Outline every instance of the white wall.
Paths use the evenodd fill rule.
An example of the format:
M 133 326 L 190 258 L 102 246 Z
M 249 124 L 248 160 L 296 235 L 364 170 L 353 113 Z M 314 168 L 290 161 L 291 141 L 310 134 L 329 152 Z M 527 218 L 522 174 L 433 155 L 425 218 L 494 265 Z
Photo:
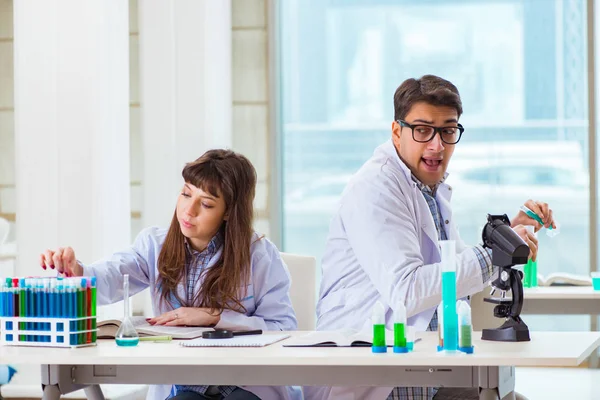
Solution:
M 14 93 L 13 52 L 13 13 L 12 0 L 0 0 L 0 217 L 7 219 L 11 222 L 11 232 L 8 240 L 12 242 L 15 238 L 14 222 L 16 213 L 15 194 L 14 142 Z
M 258 185 L 255 206 L 256 213 L 255 228 L 268 236 L 270 231 L 269 206 L 274 199 L 269 199 L 269 184 L 270 178 L 269 152 L 278 150 L 269 148 L 269 111 L 267 5 L 265 0 L 232 0 L 232 53 L 233 149 L 247 155 L 255 166 L 258 174 Z M 10 220 L 13 228 L 8 241 L 15 239 L 14 223 L 16 216 L 14 148 L 13 47 L 13 0 L 0 0 L 0 217 Z M 130 8 L 130 161 L 131 187 L 131 232 L 132 240 L 143 227 L 141 218 L 143 211 L 143 160 L 140 121 L 140 107 L 138 0 L 129 0 Z

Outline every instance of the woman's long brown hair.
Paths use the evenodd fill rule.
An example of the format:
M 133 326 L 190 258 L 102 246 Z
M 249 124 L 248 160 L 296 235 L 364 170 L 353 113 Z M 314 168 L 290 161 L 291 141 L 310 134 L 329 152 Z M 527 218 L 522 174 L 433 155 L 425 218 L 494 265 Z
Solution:
M 183 306 L 206 307 L 220 313 L 224 309 L 232 309 L 238 311 L 245 311 L 239 298 L 241 290 L 249 283 L 251 263 L 250 247 L 253 233 L 253 203 L 257 178 L 255 169 L 247 158 L 231 150 L 209 150 L 195 161 L 187 164 L 181 173 L 185 181 L 216 197 L 222 196 L 225 202 L 227 219 L 220 228 L 220 233 L 223 237 L 223 250 L 219 259 L 214 266 L 203 271 L 203 279 L 200 290 L 196 295 L 192 304 L 188 304 L 187 299 L 181 299 L 177 293 L 177 286 L 186 279 L 186 255 L 185 238 L 181 231 L 175 210 L 175 212 L 158 259 L 160 299 L 162 304 L 168 303 L 172 308 L 174 298 Z

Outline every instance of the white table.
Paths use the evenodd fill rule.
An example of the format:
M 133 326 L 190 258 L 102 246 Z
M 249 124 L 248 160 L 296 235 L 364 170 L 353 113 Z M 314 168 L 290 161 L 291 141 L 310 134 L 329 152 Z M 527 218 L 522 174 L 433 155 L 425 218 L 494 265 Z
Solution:
M 596 315 L 600 314 L 600 291 L 596 291 L 590 286 L 551 286 L 547 287 L 524 288 L 524 297 L 523 314 L 571 314 Z
M 112 341 L 101 341 L 94 347 L 75 349 L 0 346 L 0 359 L 3 363 L 42 364 L 42 381 L 45 400 L 59 399 L 60 392 L 65 394 L 85 387 L 88 398 L 99 400 L 104 398 L 98 384 L 205 384 L 228 385 L 326 385 L 349 386 L 415 386 L 482 387 L 480 399 L 496 399 L 499 393 L 500 399 L 514 391 L 515 366 L 577 366 L 600 345 L 600 332 L 533 332 L 531 342 L 510 343 L 480 341 L 480 332 L 474 332 L 475 353 L 471 355 L 437 353 L 437 332 L 428 332 L 421 335 L 423 339 L 415 344 L 415 351 L 407 354 L 372 354 L 370 348 L 282 348 L 282 342 L 262 348 L 183 348 L 175 342 L 167 343 L 142 342 L 134 348 L 120 348 Z

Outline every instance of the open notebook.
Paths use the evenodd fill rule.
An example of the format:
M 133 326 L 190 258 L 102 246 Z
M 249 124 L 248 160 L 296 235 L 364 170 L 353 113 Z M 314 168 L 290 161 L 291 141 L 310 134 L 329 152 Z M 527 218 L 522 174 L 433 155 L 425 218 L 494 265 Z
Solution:
M 209 330 L 213 330 L 213 328 L 193 327 L 171 326 L 161 326 L 151 325 L 146 321 L 146 317 L 142 316 L 133 316 L 131 320 L 136 330 L 140 336 L 156 336 L 169 335 L 173 337 L 173 339 L 194 339 L 202 336 L 202 332 Z M 117 332 L 120 326 L 121 322 L 120 320 L 112 319 L 98 322 L 98 339 L 114 339 Z
M 583 275 L 579 275 L 570 273 L 562 272 L 557 272 L 544 276 L 538 273 L 538 286 L 592 286 L 592 281 L 591 277 Z
M 290 339 L 283 344 L 284 347 L 370 347 L 372 344 L 372 337 L 373 333 L 368 331 L 343 330 L 337 331 L 321 331 L 311 332 L 307 334 Z M 392 331 L 386 330 L 386 341 L 388 346 L 393 346 L 394 339 Z

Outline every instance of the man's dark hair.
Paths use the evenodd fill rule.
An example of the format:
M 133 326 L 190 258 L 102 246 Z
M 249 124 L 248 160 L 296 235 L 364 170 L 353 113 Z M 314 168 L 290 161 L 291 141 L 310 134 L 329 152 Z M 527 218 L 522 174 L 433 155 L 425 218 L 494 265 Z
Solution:
M 433 75 L 425 75 L 418 79 L 411 78 L 404 81 L 396 90 L 394 96 L 394 120 L 404 119 L 414 104 L 418 102 L 424 102 L 436 106 L 445 106 L 455 108 L 459 118 L 462 113 L 462 104 L 458 90 L 451 82 Z

